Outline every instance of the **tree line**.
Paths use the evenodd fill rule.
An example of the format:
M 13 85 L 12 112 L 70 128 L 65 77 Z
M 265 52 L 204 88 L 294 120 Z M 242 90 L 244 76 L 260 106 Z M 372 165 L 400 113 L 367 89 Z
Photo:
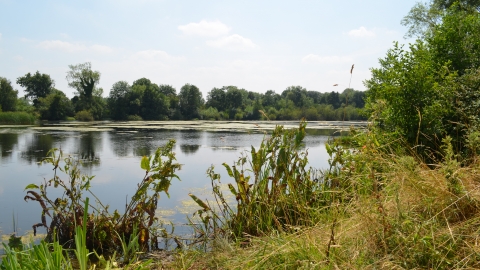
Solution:
M 123 120 L 191 120 L 195 119 L 218 120 L 297 120 L 303 117 L 309 120 L 366 120 L 361 113 L 364 104 L 364 92 L 348 88 L 339 93 L 334 91 L 327 93 L 307 90 L 300 86 L 290 86 L 281 93 L 269 90 L 264 93 L 257 93 L 233 86 L 226 86 L 209 91 L 205 100 L 198 87 L 192 84 L 184 84 L 178 93 L 174 87 L 164 84 L 156 84 L 146 78 L 140 78 L 131 84 L 125 81 L 119 81 L 113 84 L 107 97 L 102 97 L 104 90 L 98 86 L 101 75 L 99 71 L 93 71 L 90 62 L 69 66 L 66 78 L 69 87 L 75 90 L 74 98 L 69 99 L 63 91 L 55 88 L 55 81 L 48 75 L 37 71 L 17 78 L 16 83 L 24 88 L 25 97 L 18 97 L 18 91 L 13 89 L 11 82 L 0 76 L 0 111 L 26 111 L 35 115 L 41 120 L 65 120 L 73 117 L 78 120 L 98 120 L 102 119 Z

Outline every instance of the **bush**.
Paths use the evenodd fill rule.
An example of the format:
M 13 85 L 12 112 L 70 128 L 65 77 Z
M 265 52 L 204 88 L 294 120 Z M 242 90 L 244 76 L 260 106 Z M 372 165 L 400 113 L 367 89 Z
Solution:
M 75 118 L 78 121 L 92 121 L 94 120 L 93 116 L 89 111 L 83 110 L 76 113 Z
M 34 124 L 36 119 L 35 116 L 26 112 L 0 112 L 0 124 L 8 124 L 12 125 L 14 124 L 29 125 Z
M 141 116 L 135 115 L 128 115 L 127 118 L 128 121 L 141 121 L 143 120 Z

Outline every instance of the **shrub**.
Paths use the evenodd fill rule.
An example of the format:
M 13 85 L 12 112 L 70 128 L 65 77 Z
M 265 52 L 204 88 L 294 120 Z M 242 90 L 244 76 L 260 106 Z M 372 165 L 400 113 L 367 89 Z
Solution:
M 25 125 L 30 125 L 34 124 L 36 119 L 35 116 L 26 112 L 0 112 L 0 124 L 8 124 L 12 125 L 16 124 Z
M 141 116 L 137 115 L 128 115 L 127 118 L 128 121 L 141 121 L 143 120 Z
M 93 116 L 89 111 L 83 110 L 76 113 L 75 118 L 78 121 L 92 121 L 94 120 Z

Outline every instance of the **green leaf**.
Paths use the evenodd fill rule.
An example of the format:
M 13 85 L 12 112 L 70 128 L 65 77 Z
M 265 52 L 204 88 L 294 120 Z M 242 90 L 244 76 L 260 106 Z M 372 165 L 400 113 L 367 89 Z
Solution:
M 146 171 L 150 171 L 150 162 L 148 157 L 147 156 L 143 156 L 141 162 L 141 168 Z
M 34 184 L 30 184 L 26 186 L 24 190 L 31 189 L 38 189 L 40 188 L 36 185 Z
M 205 203 L 197 197 L 194 195 L 190 193 L 189 192 L 189 196 L 201 207 L 205 210 L 210 210 L 210 207 Z
M 233 173 L 229 165 L 225 163 L 221 164 L 225 167 L 230 177 L 234 177 Z

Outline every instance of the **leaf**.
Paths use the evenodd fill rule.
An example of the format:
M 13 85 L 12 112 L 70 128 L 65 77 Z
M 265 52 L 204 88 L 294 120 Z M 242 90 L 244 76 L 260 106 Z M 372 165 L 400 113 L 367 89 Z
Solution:
M 205 210 L 211 210 L 209 206 L 197 197 L 194 195 L 190 193 L 189 192 L 189 196 L 201 207 Z
M 221 164 L 225 167 L 230 177 L 234 177 L 233 173 L 229 165 L 225 163 Z
M 24 190 L 31 189 L 38 189 L 40 188 L 36 185 L 34 184 L 30 184 L 26 186 Z
M 237 196 L 235 195 L 237 195 L 237 191 L 235 189 L 232 184 L 229 183 L 228 186 L 233 195 Z
M 150 171 L 150 162 L 148 157 L 147 156 L 143 156 L 141 162 L 141 168 L 146 171 Z

